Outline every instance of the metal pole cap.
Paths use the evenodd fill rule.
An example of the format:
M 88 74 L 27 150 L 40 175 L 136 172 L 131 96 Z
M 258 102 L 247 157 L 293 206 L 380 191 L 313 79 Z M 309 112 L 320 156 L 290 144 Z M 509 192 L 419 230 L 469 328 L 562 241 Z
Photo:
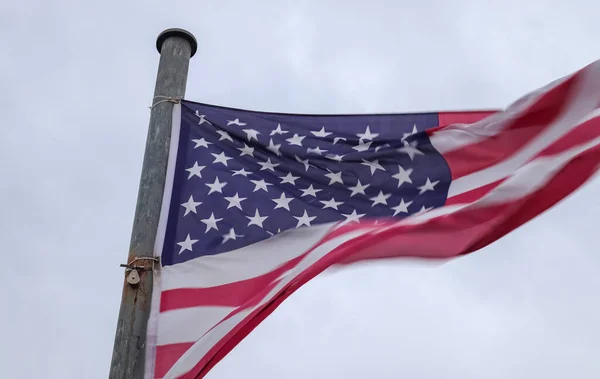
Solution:
M 197 50 L 197 41 L 195 37 L 189 32 L 183 29 L 177 28 L 171 28 L 165 30 L 157 36 L 156 46 L 159 53 L 161 53 L 162 46 L 166 39 L 173 37 L 178 37 L 186 39 L 190 43 L 191 49 L 191 53 L 190 58 L 194 56 Z

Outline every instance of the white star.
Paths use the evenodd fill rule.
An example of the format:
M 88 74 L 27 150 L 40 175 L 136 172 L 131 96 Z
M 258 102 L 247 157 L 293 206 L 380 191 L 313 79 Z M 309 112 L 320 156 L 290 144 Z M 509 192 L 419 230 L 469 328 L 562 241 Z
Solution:
M 277 163 L 272 163 L 269 157 L 267 161 L 268 162 L 257 162 L 258 164 L 262 166 L 263 167 L 259 170 L 261 171 L 266 170 L 276 171 L 273 169 L 281 164 Z
M 330 199 L 332 200 L 324 201 L 320 201 L 323 205 L 324 203 L 323 209 L 330 208 L 334 208 L 332 209 L 338 210 L 338 206 L 343 204 L 343 202 L 336 202 L 334 198 Z
M 379 169 L 385 172 L 385 171 L 384 167 L 379 164 L 378 160 L 375 160 L 371 162 L 368 161 L 363 159 L 363 161 L 362 165 L 368 166 L 370 169 L 372 176 L 373 176 L 376 170 Z
M 229 240 L 236 240 L 238 236 L 239 237 L 243 237 L 243 235 L 236 235 L 234 228 L 231 228 L 228 233 L 222 236 L 223 238 L 222 244 L 226 243 Z
M 228 204 L 227 209 L 229 209 L 233 207 L 237 207 L 238 209 L 242 210 L 241 203 L 243 201 L 247 199 L 248 198 L 240 198 L 237 192 L 236 193 L 234 196 L 230 197 L 225 197 L 223 198 L 229 202 L 229 206 Z
M 268 192 L 267 186 L 272 185 L 271 183 L 266 183 L 264 179 L 260 179 L 262 180 L 250 180 L 251 182 L 255 184 L 255 189 L 252 191 L 255 192 L 261 189 L 265 191 L 266 192 Z
M 294 136 L 285 140 L 291 145 L 303 146 L 302 145 L 302 141 L 305 137 L 306 136 L 301 136 L 297 134 L 294 134 Z
M 326 158 L 337 161 L 337 162 L 341 162 L 344 156 L 345 155 L 337 155 L 339 154 L 332 155 L 330 154 L 326 156 Z
M 301 197 L 308 196 L 308 195 L 316 197 L 316 193 L 321 191 L 321 189 L 314 189 L 312 184 L 306 189 L 302 189 L 300 190 L 304 193 L 301 196 Z
M 248 225 L 247 226 L 255 225 L 261 228 L 264 228 L 262 224 L 269 217 L 267 216 L 260 216 L 258 209 L 256 209 L 255 214 L 254 216 L 246 216 L 250 221 Z
M 298 223 L 296 227 L 297 228 L 303 225 L 309 226 L 310 227 L 311 226 L 310 223 L 312 221 L 317 217 L 315 216 L 308 216 L 307 212 L 308 211 L 304 210 L 304 214 L 301 216 L 300 217 L 294 216 L 298 221 Z
M 334 140 L 333 144 L 335 145 L 338 141 L 343 140 L 343 141 L 347 141 L 348 140 L 344 137 L 335 137 Z
M 282 154 L 279 151 L 281 144 L 274 144 L 272 139 L 270 139 L 269 144 L 267 147 L 267 149 L 271 151 L 278 156 Z
M 192 139 L 192 140 L 196 145 L 194 146 L 194 150 L 195 149 L 201 146 L 204 147 L 208 148 L 208 145 L 213 143 L 209 142 L 207 142 L 204 137 L 200 139 Z
M 297 156 L 295 156 L 295 157 L 298 162 L 303 164 L 305 168 L 305 171 L 309 171 L 308 170 L 310 166 L 309 161 L 308 159 L 304 160 L 301 159 Z
M 285 196 L 285 193 L 282 193 L 279 199 L 272 199 L 272 201 L 273 201 L 277 204 L 274 209 L 283 208 L 289 211 L 290 211 L 289 203 L 294 199 L 293 197 L 289 198 Z
M 219 180 L 217 176 L 215 179 L 215 182 L 211 184 L 207 183 L 206 184 L 210 189 L 209 193 L 207 194 L 209 195 L 214 192 L 217 192 L 222 193 L 222 191 L 223 187 L 228 183 L 226 182 L 222 182 L 224 183 L 219 182 Z
M 244 129 L 243 131 L 246 133 L 247 137 L 247 138 L 250 142 L 252 139 L 258 140 L 258 134 L 260 134 L 257 130 L 251 129 Z
M 271 131 L 270 136 L 272 136 L 276 134 L 282 135 L 286 133 L 288 133 L 288 131 L 283 131 L 280 124 L 278 124 L 277 128 Z
M 192 251 L 193 251 L 192 248 L 193 244 L 194 244 L 200 240 L 197 240 L 191 239 L 189 234 L 188 234 L 185 240 L 177 243 L 181 248 L 179 252 L 179 254 L 187 250 Z
M 219 141 L 224 140 L 228 140 L 232 142 L 233 142 L 233 140 L 231 136 L 229 135 L 227 131 L 217 130 L 215 131 L 221 136 L 219 139 Z
M 381 190 L 378 195 L 369 199 L 373 202 L 372 207 L 373 207 L 378 204 L 388 205 L 387 204 L 387 198 L 388 200 L 391 196 L 391 194 L 384 194 Z
M 214 163 L 221 163 L 226 166 L 227 166 L 227 161 L 232 159 L 231 157 L 227 157 L 224 152 L 222 152 L 219 154 L 211 153 L 215 159 L 213 162 Z
M 317 137 L 326 137 L 331 134 L 333 133 L 329 132 L 326 132 L 324 126 L 323 126 L 321 130 L 316 132 L 315 131 L 311 131 L 311 133 Z
M 377 133 L 371 133 L 370 128 L 371 127 L 367 126 L 365 133 L 360 133 L 356 134 L 359 139 L 361 140 L 365 139 L 367 140 L 371 140 L 379 136 L 379 134 Z
M 202 202 L 195 202 L 192 195 L 191 195 L 189 199 L 186 203 L 182 203 L 181 206 L 185 207 L 185 212 L 184 217 L 188 215 L 190 212 L 197 213 L 196 211 L 196 207 L 202 204 Z
M 188 180 L 194 176 L 197 176 L 202 179 L 201 172 L 205 167 L 206 166 L 200 166 L 199 167 L 198 162 L 195 162 L 193 166 L 185 170 L 189 172 Z
M 227 120 L 227 126 L 231 125 L 244 126 L 247 124 L 245 123 L 240 121 L 239 118 L 234 119 L 236 120 Z
M 395 211 L 393 215 L 394 216 L 401 212 L 405 213 L 409 213 L 408 208 L 413 202 L 414 201 L 409 201 L 407 204 L 402 198 L 401 201 L 398 206 L 390 208 Z
M 281 184 L 288 183 L 295 185 L 295 181 L 301 177 L 296 177 L 291 174 L 291 172 L 287 172 L 289 173 L 284 177 L 280 177 L 281 180 L 282 178 Z
M 218 231 L 217 222 L 219 222 L 223 220 L 223 218 L 218 218 L 218 219 L 214 217 L 214 213 L 211 213 L 211 215 L 209 218 L 200 220 L 203 223 L 207 225 L 207 229 L 206 229 L 205 233 L 208 233 L 209 230 L 214 229 Z
M 430 191 L 434 191 L 434 187 L 439 183 L 439 180 L 432 183 L 428 177 L 427 176 L 426 183 L 422 186 L 418 187 L 420 191 L 419 190 L 419 195 L 420 195 L 429 190 Z
M 414 134 L 418 133 L 416 126 L 416 124 L 414 124 L 412 131 L 412 132 L 407 133 L 403 133 L 403 136 L 401 140 L 403 141 L 410 136 Z
M 252 172 L 249 172 L 244 169 L 246 168 L 243 168 L 239 170 L 232 170 L 233 174 L 232 176 L 240 175 L 244 175 L 242 176 L 246 177 L 250 174 L 252 174 Z
M 212 125 L 209 121 L 205 119 L 206 115 L 201 115 L 198 110 L 196 110 L 195 114 L 198 118 L 199 116 L 199 121 L 198 125 L 200 125 L 206 122 L 207 123 Z
M 236 148 L 241 151 L 240 156 L 248 155 L 254 157 L 253 152 L 254 152 L 254 148 L 249 146 L 244 143 L 244 147 L 240 148 Z
M 365 216 L 365 214 L 357 214 L 356 210 L 352 210 L 354 211 L 350 214 L 341 214 L 346 217 L 346 220 L 341 224 L 344 224 L 352 222 L 359 222 L 359 219 Z
M 341 183 L 342 185 L 344 184 L 342 178 L 342 172 L 335 173 L 331 172 L 329 172 L 331 173 L 324 175 L 330 179 L 330 181 L 328 185 L 331 185 L 337 183 Z
M 404 183 L 412 183 L 410 176 L 412 174 L 413 170 L 412 168 L 407 170 L 405 170 L 402 166 L 398 165 L 399 172 L 391 177 L 394 178 L 398 180 L 398 188 Z
M 323 152 L 325 152 L 328 150 L 321 150 L 320 147 L 317 146 L 316 148 L 307 148 L 307 152 L 308 154 L 312 154 L 323 155 Z
M 366 143 L 361 140 L 359 140 L 359 145 L 351 147 L 355 150 L 359 152 L 365 151 L 369 149 L 371 144 L 372 144 L 372 141 L 370 141 Z
M 357 182 L 357 185 L 353 187 L 348 187 L 348 189 L 352 190 L 352 192 L 350 196 L 351 197 L 357 194 L 367 195 L 365 193 L 365 189 L 369 187 L 370 185 L 371 184 L 362 185 L 359 179 Z
M 402 152 L 408 154 L 411 160 L 412 161 L 416 155 L 423 155 L 425 154 L 416 148 L 418 142 L 414 141 L 409 144 L 408 142 L 404 141 L 404 146 L 396 150 L 399 152 Z

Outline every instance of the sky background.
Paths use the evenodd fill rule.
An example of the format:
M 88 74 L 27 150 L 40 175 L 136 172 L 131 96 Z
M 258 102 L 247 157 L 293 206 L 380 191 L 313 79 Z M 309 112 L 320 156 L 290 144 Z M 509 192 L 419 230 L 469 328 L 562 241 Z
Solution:
M 118 266 L 126 260 L 158 59 L 154 41 L 161 31 L 172 26 L 189 29 L 198 38 L 199 50 L 191 62 L 187 93 L 189 100 L 257 110 L 302 113 L 367 113 L 502 108 L 533 89 L 600 59 L 600 3 L 593 1 L 492 1 L 407 1 L 403 0 L 235 1 L 0 1 L 0 128 L 0 234 L 2 263 L 0 267 L 0 365 L 3 378 L 100 379 L 108 376 L 124 271 Z M 600 181 L 596 180 L 545 214 L 487 248 L 446 264 L 433 266 L 406 260 L 362 264 L 323 273 L 292 296 L 208 374 L 207 379 L 242 378 L 281 379 L 329 378 L 490 379 L 600 378 L 600 258 L 597 247 Z

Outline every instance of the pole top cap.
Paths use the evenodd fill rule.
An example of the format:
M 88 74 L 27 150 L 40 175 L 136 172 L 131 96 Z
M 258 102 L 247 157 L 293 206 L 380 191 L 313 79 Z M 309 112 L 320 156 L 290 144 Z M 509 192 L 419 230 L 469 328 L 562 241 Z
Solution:
M 172 28 L 164 30 L 157 38 L 156 46 L 159 53 L 161 53 L 162 46 L 165 41 L 169 38 L 174 37 L 178 37 L 186 39 L 190 43 L 191 49 L 191 53 L 190 58 L 194 56 L 197 50 L 197 41 L 195 37 L 191 33 L 186 30 L 178 28 Z

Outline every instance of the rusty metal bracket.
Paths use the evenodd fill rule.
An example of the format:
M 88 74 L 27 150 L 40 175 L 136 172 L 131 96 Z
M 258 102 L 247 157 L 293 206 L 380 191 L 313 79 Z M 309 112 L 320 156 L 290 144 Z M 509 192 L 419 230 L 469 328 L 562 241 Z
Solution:
M 126 273 L 132 270 L 147 271 L 153 271 L 153 269 L 154 263 L 158 263 L 160 261 L 159 257 L 136 257 L 126 264 L 120 264 L 120 267 L 123 267 L 127 269 L 125 271 Z M 152 266 L 148 267 L 145 266 L 135 265 L 135 262 L 139 261 L 143 261 L 142 260 L 152 261 L 153 262 Z
M 154 264 L 159 262 L 159 257 L 136 257 L 127 264 L 121 264 L 120 267 L 125 267 L 126 280 L 128 284 L 132 286 L 136 286 L 140 283 L 141 279 L 138 271 L 154 271 Z M 152 261 L 151 265 L 148 267 L 134 264 L 139 261 Z

